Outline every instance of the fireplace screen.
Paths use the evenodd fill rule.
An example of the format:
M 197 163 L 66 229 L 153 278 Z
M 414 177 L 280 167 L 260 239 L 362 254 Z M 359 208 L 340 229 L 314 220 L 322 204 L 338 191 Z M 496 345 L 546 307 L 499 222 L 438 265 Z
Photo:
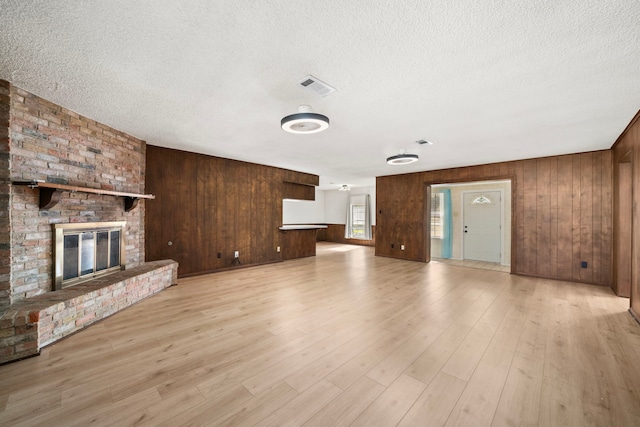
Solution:
M 124 231 L 126 222 L 120 221 L 118 222 L 108 222 L 73 224 L 55 224 L 55 286 L 56 290 L 82 282 L 97 276 L 124 269 Z

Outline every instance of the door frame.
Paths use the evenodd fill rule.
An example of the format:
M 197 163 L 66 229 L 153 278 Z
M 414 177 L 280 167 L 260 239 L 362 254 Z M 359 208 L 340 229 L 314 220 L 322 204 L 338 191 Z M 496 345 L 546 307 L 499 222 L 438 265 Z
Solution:
M 518 268 L 518 260 L 515 256 L 516 244 L 516 240 L 514 237 L 519 224 L 516 209 L 517 193 L 518 185 L 520 185 L 517 174 L 513 173 L 491 175 L 475 178 L 456 178 L 440 179 L 434 180 L 428 178 L 424 184 L 424 189 L 425 199 L 423 204 L 425 211 L 423 217 L 425 217 L 423 231 L 425 239 L 426 262 L 430 262 L 431 258 L 430 254 L 431 244 L 430 231 L 431 227 L 430 218 L 430 197 L 433 186 L 445 186 L 481 183 L 487 184 L 496 181 L 508 181 L 510 184 L 510 221 L 511 225 L 509 229 L 510 237 L 510 243 L 509 247 L 504 249 L 509 251 L 510 258 L 509 271 L 510 274 L 517 274 Z
M 496 188 L 494 189 L 472 190 L 462 190 L 460 195 L 461 201 L 461 220 L 462 220 L 460 233 L 462 237 L 461 242 L 461 251 L 463 261 L 464 259 L 464 229 L 465 209 L 464 198 L 465 194 L 471 193 L 494 192 L 500 192 L 500 264 L 505 266 L 505 253 L 504 249 L 505 243 L 504 234 L 505 230 L 504 193 L 504 189 L 500 188 Z

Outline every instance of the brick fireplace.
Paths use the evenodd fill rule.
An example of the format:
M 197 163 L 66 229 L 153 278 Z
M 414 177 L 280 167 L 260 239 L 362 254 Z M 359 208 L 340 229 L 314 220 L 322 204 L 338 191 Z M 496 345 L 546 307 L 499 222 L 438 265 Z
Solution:
M 140 194 L 144 192 L 145 142 L 78 114 L 0 80 L 0 218 L 0 362 L 11 358 L 24 349 L 19 339 L 10 335 L 9 328 L 13 328 L 14 335 L 34 333 L 26 326 L 39 323 L 39 316 L 46 311 L 42 303 L 55 288 L 54 259 L 55 225 L 109 222 L 122 222 L 126 224 L 122 233 L 124 253 L 123 262 L 129 270 L 141 269 L 147 274 L 144 261 L 144 225 L 145 207 L 143 202 L 127 212 L 123 207 L 122 199 L 109 195 L 70 191 L 61 191 L 58 203 L 47 210 L 39 209 L 39 190 L 26 186 L 11 185 L 17 181 L 40 181 L 98 189 Z M 120 275 L 125 287 L 130 286 L 130 274 Z M 175 283 L 173 267 L 167 269 L 170 283 Z M 142 292 L 142 297 L 162 287 L 157 285 Z M 30 301 L 40 301 L 35 311 L 29 309 Z M 66 300 L 64 294 L 57 294 L 55 298 Z M 105 309 L 104 313 L 112 314 L 112 310 Z M 7 347 L 13 347 L 11 356 Z
M 136 193 L 144 193 L 145 142 L 89 119 L 13 86 L 5 84 L 5 89 L 9 86 L 10 128 L 8 154 L 10 164 L 8 180 L 13 181 L 42 180 L 52 182 Z M 53 290 L 53 239 L 52 224 L 79 223 L 106 221 L 126 221 L 126 265 L 133 267 L 144 262 L 144 203 L 128 213 L 124 211 L 120 202 L 115 197 L 76 192 L 63 192 L 57 205 L 49 210 L 40 210 L 38 204 L 38 190 L 9 184 L 10 198 L 11 261 L 10 266 L 9 293 L 0 294 L 0 305 L 4 305 Z

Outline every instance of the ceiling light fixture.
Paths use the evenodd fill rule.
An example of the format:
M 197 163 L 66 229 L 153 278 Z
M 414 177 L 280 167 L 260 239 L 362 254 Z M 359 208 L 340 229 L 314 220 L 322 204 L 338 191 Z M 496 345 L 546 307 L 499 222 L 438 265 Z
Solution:
M 415 154 L 406 154 L 404 150 L 400 150 L 400 154 L 393 156 L 387 158 L 386 160 L 387 164 L 394 165 L 403 165 L 413 163 L 418 161 L 419 156 Z
M 281 121 L 281 128 L 285 131 L 296 134 L 309 134 L 321 132 L 329 127 L 329 118 L 321 114 L 313 113 L 310 106 L 306 105 L 303 105 L 298 107 L 298 113 L 286 116 Z
M 347 184 L 344 184 L 340 185 L 338 189 L 340 190 L 338 191 L 350 191 L 350 186 Z

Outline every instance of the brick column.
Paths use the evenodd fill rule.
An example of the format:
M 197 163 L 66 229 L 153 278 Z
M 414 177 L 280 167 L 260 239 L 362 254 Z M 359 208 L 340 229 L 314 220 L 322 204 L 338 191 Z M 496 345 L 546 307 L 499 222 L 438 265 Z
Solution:
M 9 204 L 10 192 L 9 146 L 10 89 L 10 83 L 0 79 L 0 310 L 10 304 L 11 297 L 10 292 L 10 271 L 11 249 Z

